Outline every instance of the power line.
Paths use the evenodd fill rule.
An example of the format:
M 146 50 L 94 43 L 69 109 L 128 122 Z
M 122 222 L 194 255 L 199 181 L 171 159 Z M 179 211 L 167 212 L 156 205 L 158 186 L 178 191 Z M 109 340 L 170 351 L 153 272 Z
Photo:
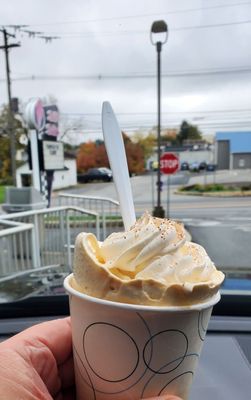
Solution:
M 183 113 L 181 119 L 186 119 L 193 120 L 194 125 L 203 124 L 209 124 L 218 122 L 219 123 L 231 123 L 235 124 L 247 122 L 251 122 L 251 113 L 245 115 L 241 115 L 236 118 L 224 114 L 219 116 L 213 115 L 211 119 L 207 119 L 207 117 L 195 121 L 192 116 L 188 117 L 185 113 Z M 126 120 L 123 121 L 120 113 L 116 113 L 120 119 L 122 123 L 131 124 L 136 124 L 134 123 L 140 124 L 142 120 L 136 119 L 129 119 L 130 115 L 128 115 Z M 94 120 L 86 119 L 82 120 L 82 124 L 90 124 L 99 126 L 101 123 L 100 118 L 100 114 L 95 115 L 98 119 Z M 166 118 L 168 113 L 163 113 L 163 120 L 167 123 L 174 123 L 180 120 L 179 116 L 175 117 L 174 115 L 172 119 Z M 61 113 L 62 117 L 72 115 L 69 113 Z M 149 116 L 152 121 L 153 115 L 149 115 Z M 144 122 L 147 120 L 144 116 Z M 75 119 L 73 118 L 70 120 L 72 121 Z M 133 117 L 135 116 L 133 113 Z M 62 118 L 62 122 L 64 121 Z
M 145 35 L 149 33 L 148 31 L 140 30 L 137 31 L 133 30 L 117 30 L 115 31 L 100 31 L 96 32 L 92 31 L 76 32 L 49 32 L 49 34 L 59 34 L 61 39 L 72 39 L 83 38 L 81 39 L 89 38 L 94 35 L 103 37 L 108 36 L 113 36 L 117 37 L 119 35 Z M 226 27 L 238 25 L 250 24 L 251 20 L 244 20 L 242 21 L 238 21 L 226 22 L 214 24 L 197 25 L 178 27 L 173 27 L 169 28 L 169 32 L 188 30 L 193 30 L 214 28 L 221 27 Z
M 131 79 L 155 79 L 157 74 L 151 73 L 135 73 L 133 74 L 116 74 L 110 75 L 106 74 L 86 75 L 38 75 L 32 75 L 17 77 L 12 78 L 15 81 L 22 81 L 45 80 L 98 80 Z M 185 71 L 167 72 L 163 72 L 162 75 L 163 78 L 183 77 L 196 77 L 200 76 L 221 75 L 241 73 L 251 73 L 251 66 L 241 66 L 239 67 L 235 67 L 214 69 Z M 0 82 L 5 80 L 1 79 L 0 78 Z
M 150 17 L 169 15 L 186 13 L 190 12 L 201 11 L 224 8 L 234 7 L 246 5 L 251 5 L 250 1 L 246 2 L 242 2 L 219 5 L 204 7 L 175 10 L 166 12 L 161 11 L 157 13 L 131 15 L 123 16 L 100 18 L 81 20 L 65 21 L 58 21 L 47 23 L 30 24 L 25 26 L 49 26 L 73 24 L 79 23 L 83 24 L 84 23 L 97 22 L 116 21 L 120 20 Z
M 235 120 L 230 118 L 231 119 L 225 119 L 225 118 L 209 120 L 199 121 L 194 122 L 193 118 L 188 118 L 184 117 L 171 120 L 163 118 L 163 130 L 171 127 L 176 127 L 180 125 L 182 120 L 186 119 L 192 124 L 202 128 L 207 127 L 207 128 L 214 127 L 220 128 L 223 127 L 230 127 L 235 128 L 248 127 L 250 130 L 251 124 L 251 115 L 247 115 L 243 118 L 239 118 Z M 155 125 L 155 121 L 146 121 L 145 119 L 143 124 L 141 120 L 135 120 L 131 121 L 127 120 L 125 121 L 121 120 L 120 124 L 121 124 L 122 129 L 130 129 L 134 130 L 143 129 L 152 129 Z M 92 121 L 84 120 L 81 127 L 78 128 L 78 132 L 80 133 L 84 130 L 93 131 L 97 131 L 101 130 L 101 121 Z M 119 113 L 116 114 L 119 116 Z M 100 120 L 100 114 L 99 117 Z
M 210 24 L 194 26 L 190 26 L 177 28 L 173 28 L 172 30 L 177 31 L 181 30 L 198 29 L 210 28 L 215 27 L 219 27 L 237 25 L 247 24 L 251 23 L 251 20 L 246 20 L 242 21 L 238 21 L 222 23 L 214 24 Z
M 39 38 L 44 39 L 46 43 L 48 43 L 55 39 L 73 39 L 82 38 L 80 39 L 88 38 L 93 35 L 98 36 L 102 35 L 102 37 L 106 36 L 131 35 L 144 35 L 148 34 L 148 31 L 119 30 L 113 31 L 102 31 L 96 32 L 92 31 L 76 32 L 54 32 L 56 31 L 49 32 L 45 32 L 35 31 L 22 28 L 24 27 L 28 27 L 33 25 L 7 25 L 2 27 L 4 28 L 9 27 L 13 28 L 16 32 L 23 33 L 27 34 L 29 38 Z M 243 21 L 238 21 L 226 22 L 214 24 L 210 24 L 189 26 L 177 27 L 171 27 L 170 32 L 176 31 L 204 29 L 214 28 L 221 27 L 227 27 L 237 25 L 250 24 L 251 20 L 245 20 Z M 222 6 L 208 7 L 207 9 L 215 8 L 219 8 L 224 7 Z M 122 17 L 120 18 L 132 18 L 135 16 Z M 105 19 L 101 19 L 96 21 L 109 20 L 110 18 Z M 250 1 L 249 3 L 243 3 L 241 4 L 251 5 Z M 57 23 L 52 24 L 57 26 Z M 240 5 L 239 3 L 234 5 Z M 95 20 L 89 20 L 90 22 Z M 223 6 L 225 7 L 228 5 Z
M 19 28 L 18 31 L 21 31 L 23 33 L 27 33 L 28 35 L 28 37 L 33 38 L 37 35 L 43 35 L 44 32 L 37 31 L 33 31 L 31 30 Z M 16 28 L 15 24 L 14 26 L 13 24 L 14 29 Z
M 209 130 L 216 129 L 248 129 L 250 130 L 251 125 L 251 121 L 246 123 L 236 125 L 225 123 L 215 123 L 211 124 L 197 125 L 200 129 L 211 129 Z M 137 125 L 137 124 L 130 126 L 124 124 L 123 126 L 121 125 L 122 130 L 126 132 L 134 132 L 138 130 L 147 130 L 152 129 L 154 125 L 153 124 Z M 100 128 L 93 128 L 85 127 L 78 131 L 80 132 L 72 132 L 72 134 L 86 135 L 87 134 L 102 134 L 102 128 L 100 125 Z M 181 121 L 177 121 L 177 123 L 170 124 L 163 122 L 162 132 L 166 130 L 166 129 L 170 129 L 174 128 L 175 129 L 179 128 Z M 68 133 L 71 135 L 71 132 Z
M 250 112 L 251 114 L 251 109 L 245 109 L 247 108 L 243 109 L 231 109 L 211 110 L 203 110 L 185 111 L 187 110 L 181 111 L 176 111 L 162 112 L 163 115 L 168 114 L 190 114 L 197 113 L 195 114 L 202 113 L 223 113 L 244 112 Z M 149 115 L 156 115 L 156 112 L 116 112 L 116 115 L 126 115 L 124 116 L 131 115 L 144 115 L 142 116 Z M 93 113 L 89 112 L 91 113 L 61 113 L 62 117 L 64 115 L 69 116 L 67 115 L 82 116 L 86 116 L 84 115 L 91 116 L 96 116 L 100 117 L 100 113 Z
M 223 109 L 221 110 L 180 111 L 174 112 L 163 112 L 163 129 L 167 129 L 169 127 L 176 127 L 180 126 L 182 120 L 188 120 L 193 124 L 201 128 L 215 129 L 226 128 L 246 128 L 250 129 L 251 125 L 251 109 Z M 153 120 L 154 113 L 140 113 L 130 112 L 124 113 L 116 112 L 117 115 L 120 120 L 121 129 L 135 131 L 141 129 L 152 129 L 156 123 L 155 119 Z M 79 131 L 85 130 L 97 132 L 101 131 L 100 113 L 61 113 L 62 118 L 72 116 L 71 120 L 77 117 L 79 119 L 82 115 L 82 126 Z M 203 120 L 195 121 L 193 115 L 202 115 L 204 114 Z M 95 120 L 87 119 L 94 116 Z M 169 115 L 174 117 L 171 119 L 167 118 Z M 237 112 L 240 115 L 232 115 Z M 144 120 L 138 118 L 141 116 Z M 126 120 L 122 118 L 126 116 Z M 150 118 L 146 118 L 147 115 Z
M 18 32 L 22 34 L 27 34 L 29 38 L 37 38 L 44 39 L 46 44 L 56 39 L 60 39 L 60 36 L 58 36 L 46 34 L 44 32 L 25 29 L 23 29 L 29 26 L 27 25 L 7 25 L 2 27 L 5 29 L 8 27 L 14 29 L 14 30 L 16 33 Z

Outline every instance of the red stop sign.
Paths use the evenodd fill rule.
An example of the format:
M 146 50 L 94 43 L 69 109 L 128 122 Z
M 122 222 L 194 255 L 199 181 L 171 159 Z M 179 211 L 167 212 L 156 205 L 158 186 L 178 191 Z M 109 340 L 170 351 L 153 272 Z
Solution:
M 160 169 L 161 173 L 166 174 L 174 174 L 179 168 L 179 158 L 176 154 L 172 153 L 164 153 L 160 158 Z

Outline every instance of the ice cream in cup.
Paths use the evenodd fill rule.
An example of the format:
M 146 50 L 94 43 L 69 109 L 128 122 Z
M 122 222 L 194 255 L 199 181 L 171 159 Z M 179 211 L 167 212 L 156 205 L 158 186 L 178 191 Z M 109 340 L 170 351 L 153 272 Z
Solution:
M 188 399 L 189 392 L 200 354 L 213 306 L 220 300 L 219 288 L 224 279 L 224 274 L 216 269 L 206 252 L 200 245 L 187 241 L 183 225 L 173 220 L 156 218 L 146 213 L 126 232 L 114 233 L 100 243 L 92 233 L 80 233 L 76 239 L 74 258 L 74 272 L 65 279 L 65 288 L 69 295 L 72 324 L 75 373 L 78 400 L 137 400 L 154 396 L 169 394 L 180 396 L 184 400 Z

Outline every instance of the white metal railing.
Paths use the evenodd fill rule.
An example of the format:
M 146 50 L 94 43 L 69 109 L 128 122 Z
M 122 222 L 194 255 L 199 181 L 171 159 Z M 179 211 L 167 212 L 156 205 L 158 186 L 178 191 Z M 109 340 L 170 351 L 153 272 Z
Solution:
M 36 243 L 34 225 L 29 223 L 25 223 L 14 221 L 5 220 L 1 220 L 0 223 L 1 230 L 0 231 L 0 276 L 7 275 L 11 272 L 12 273 L 22 271 L 35 265 L 37 265 L 36 252 L 31 252 L 30 250 L 33 246 L 35 249 Z
M 61 266 L 63 270 L 67 271 L 71 270 L 73 251 L 73 244 L 78 233 L 87 229 L 92 232 L 99 238 L 100 236 L 100 218 L 97 212 L 87 210 L 77 207 L 62 206 L 47 209 L 35 210 L 9 214 L 0 215 L 0 276 L 5 276 L 10 275 L 33 268 L 40 268 L 44 266 L 57 265 Z
M 111 233 L 115 231 L 121 231 L 123 228 L 122 219 L 119 204 L 119 202 L 113 199 L 107 197 L 93 196 L 89 196 L 77 194 L 63 193 L 58 193 L 59 205 L 66 205 L 82 207 L 89 210 L 97 212 L 101 216 L 100 220 L 101 230 L 100 235 L 100 239 L 103 240 Z

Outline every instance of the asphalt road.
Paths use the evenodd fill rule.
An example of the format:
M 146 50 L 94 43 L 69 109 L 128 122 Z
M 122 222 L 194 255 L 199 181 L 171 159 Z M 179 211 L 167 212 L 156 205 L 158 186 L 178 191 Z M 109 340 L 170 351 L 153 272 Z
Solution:
M 172 177 L 173 184 L 170 185 L 170 218 L 204 218 L 208 219 L 226 217 L 230 218 L 235 217 L 251 217 L 251 197 L 229 198 L 192 196 L 176 194 L 178 187 L 186 182 L 198 182 L 203 179 L 203 174 L 199 176 L 191 176 L 189 180 L 185 174 L 180 174 Z M 131 182 L 134 202 L 137 215 L 139 215 L 146 210 L 151 212 L 156 204 L 156 179 L 149 175 L 132 177 Z M 96 196 L 109 197 L 113 199 L 118 200 L 114 182 L 109 183 L 93 183 L 81 185 L 79 187 L 66 190 L 63 191 L 74 194 L 82 194 L 86 196 Z M 168 197 L 167 182 L 167 178 L 163 177 L 163 189 L 161 193 L 161 203 L 164 209 L 167 210 Z M 217 181 L 228 181 L 232 182 L 233 174 L 227 173 L 217 172 Z M 247 181 L 248 177 L 251 183 L 251 173 L 243 176 L 238 176 L 239 180 Z M 53 204 L 58 204 L 57 198 L 53 198 Z M 180 183 L 177 185 L 177 180 Z
M 223 270 L 229 270 L 234 271 L 241 270 L 251 275 L 251 254 L 250 250 L 251 240 L 251 197 L 228 198 L 179 195 L 175 193 L 179 185 L 188 183 L 202 182 L 204 178 L 203 174 L 199 176 L 191 176 L 189 180 L 186 174 L 181 174 L 172 178 L 170 189 L 170 218 L 182 220 L 192 236 L 193 241 L 197 242 L 205 247 L 217 266 L 222 267 Z M 131 177 L 132 189 L 136 212 L 139 217 L 145 210 L 152 211 L 156 201 L 156 186 L 153 177 L 149 175 Z M 67 190 L 67 192 L 87 195 L 109 197 L 117 200 L 117 196 L 114 183 L 98 183 L 86 184 L 74 189 Z M 215 180 L 218 182 L 246 182 L 251 181 L 251 176 L 250 171 L 238 172 L 229 171 L 225 172 L 219 171 L 216 176 L 208 174 L 207 179 Z M 163 190 L 161 194 L 161 200 L 163 208 L 167 210 L 167 177 L 163 178 Z M 53 203 L 57 204 L 57 199 L 54 197 Z

